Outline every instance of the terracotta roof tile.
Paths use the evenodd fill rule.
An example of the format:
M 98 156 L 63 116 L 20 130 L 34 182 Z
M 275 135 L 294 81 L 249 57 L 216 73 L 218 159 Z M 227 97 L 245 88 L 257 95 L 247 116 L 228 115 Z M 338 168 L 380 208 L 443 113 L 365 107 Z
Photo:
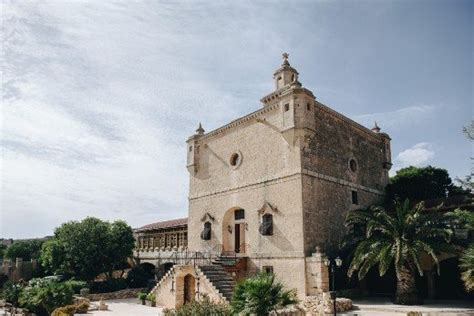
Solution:
M 139 228 L 134 229 L 135 232 L 146 231 L 151 230 L 155 230 L 183 226 L 187 225 L 188 218 L 178 218 L 180 219 L 175 219 L 171 220 L 158 222 L 146 225 Z

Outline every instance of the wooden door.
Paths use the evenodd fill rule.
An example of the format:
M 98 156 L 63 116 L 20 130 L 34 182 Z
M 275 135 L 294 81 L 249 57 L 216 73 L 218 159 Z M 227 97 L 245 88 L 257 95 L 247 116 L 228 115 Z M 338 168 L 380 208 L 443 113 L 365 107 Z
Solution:
M 240 253 L 240 246 L 241 242 L 240 237 L 240 224 L 235 224 L 234 232 L 235 238 L 235 244 L 234 242 L 235 248 L 235 253 Z

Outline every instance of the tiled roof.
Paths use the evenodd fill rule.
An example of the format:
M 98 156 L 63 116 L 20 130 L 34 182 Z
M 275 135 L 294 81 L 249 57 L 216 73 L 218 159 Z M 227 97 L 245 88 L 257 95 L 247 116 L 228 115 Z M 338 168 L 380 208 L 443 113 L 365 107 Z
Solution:
M 136 232 L 146 231 L 150 230 L 154 230 L 170 228 L 182 226 L 187 226 L 187 224 L 188 218 L 179 218 L 181 219 L 176 219 L 165 221 L 158 222 L 146 225 L 142 227 L 133 230 Z

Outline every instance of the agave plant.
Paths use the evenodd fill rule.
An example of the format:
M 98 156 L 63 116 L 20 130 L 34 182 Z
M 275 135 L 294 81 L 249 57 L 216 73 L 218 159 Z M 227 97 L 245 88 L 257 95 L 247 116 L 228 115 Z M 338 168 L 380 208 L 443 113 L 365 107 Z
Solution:
M 297 303 L 296 294 L 295 290 L 286 291 L 281 283 L 275 281 L 275 277 L 274 274 L 268 273 L 259 273 L 252 277 L 246 279 L 242 282 L 238 284 L 234 292 L 231 303 L 233 313 L 246 315 L 253 314 L 260 316 L 266 316 L 272 311 L 289 305 Z
M 448 253 L 454 251 L 449 243 L 452 231 L 448 226 L 451 214 L 442 214 L 422 212 L 423 204 L 419 204 L 414 207 L 410 207 L 409 200 L 403 202 L 397 201 L 393 211 L 378 207 L 372 207 L 368 209 L 350 212 L 346 220 L 346 226 L 364 227 L 364 234 L 362 238 L 357 239 L 352 261 L 348 271 L 349 277 L 358 270 L 358 276 L 361 280 L 372 267 L 378 264 L 378 268 L 380 276 L 384 275 L 393 263 L 397 278 L 397 285 L 395 299 L 396 304 L 416 304 L 420 302 L 415 283 L 415 276 L 416 272 L 423 276 L 423 271 L 420 261 L 420 256 L 425 253 L 432 258 L 439 272 L 438 256 L 441 252 Z

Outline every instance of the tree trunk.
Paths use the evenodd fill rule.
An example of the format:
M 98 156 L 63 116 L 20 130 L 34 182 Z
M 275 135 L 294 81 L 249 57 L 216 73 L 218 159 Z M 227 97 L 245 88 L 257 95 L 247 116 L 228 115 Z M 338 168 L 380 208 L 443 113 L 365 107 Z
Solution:
M 395 304 L 410 305 L 420 304 L 421 300 L 419 299 L 415 282 L 415 277 L 414 273 L 412 269 L 408 267 L 403 267 L 398 271 L 397 276 L 397 285 L 395 299 Z

